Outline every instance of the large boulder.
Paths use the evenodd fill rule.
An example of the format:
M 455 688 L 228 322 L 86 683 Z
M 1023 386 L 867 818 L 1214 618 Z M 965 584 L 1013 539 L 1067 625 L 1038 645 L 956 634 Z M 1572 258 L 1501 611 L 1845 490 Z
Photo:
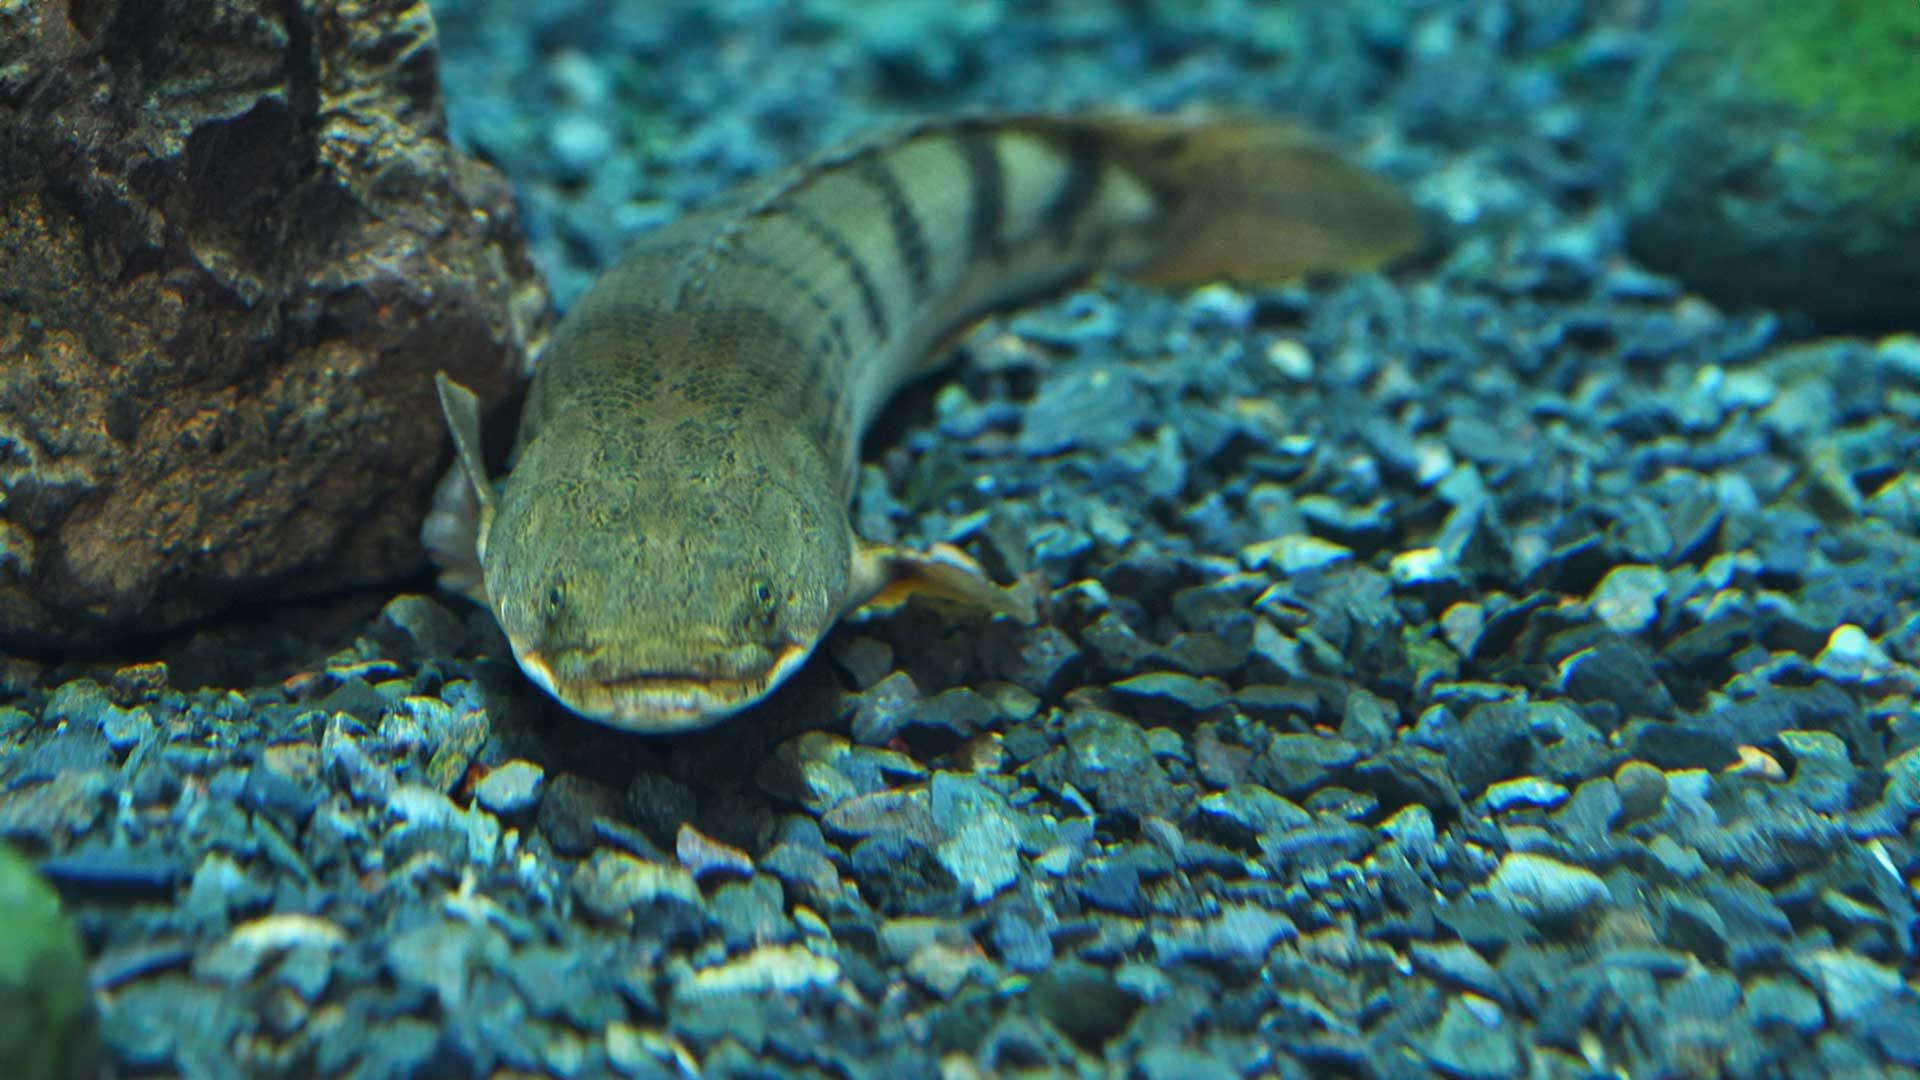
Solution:
M 546 291 L 527 260 L 508 189 L 493 169 L 465 158 L 448 144 L 438 85 L 434 24 L 418 0 L 0 0 L 0 644 L 45 650 L 161 630 L 237 605 L 391 579 L 422 566 L 417 527 L 446 452 L 430 376 L 441 367 L 493 399 L 503 394 L 548 322 Z
M 1628 164 L 1629 242 L 1634 255 L 1722 304 L 1799 310 L 1831 329 L 1885 329 L 1920 326 L 1920 260 L 1914 253 L 1920 230 L 1920 79 L 1915 42 L 1920 40 L 1920 5 L 1907 0 L 1847 4 L 1801 0 L 1681 0 L 1667 5 L 1658 53 L 1636 92 L 1636 131 Z

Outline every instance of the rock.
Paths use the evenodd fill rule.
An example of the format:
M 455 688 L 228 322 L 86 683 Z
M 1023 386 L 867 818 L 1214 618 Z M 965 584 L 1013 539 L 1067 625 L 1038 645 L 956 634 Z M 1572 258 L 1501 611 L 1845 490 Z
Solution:
M 1027 415 L 1018 442 L 1023 453 L 1041 457 L 1077 447 L 1105 451 L 1124 443 L 1133 433 L 1153 418 L 1153 400 L 1136 368 L 1115 365 L 1088 365 L 1062 369 L 1047 379 Z
M 87 982 L 87 965 L 78 934 L 61 912 L 57 895 L 12 848 L 0 844 L 0 1061 L 7 1062 L 7 1075 L 22 1080 L 52 1080 L 93 1076 L 99 1051 L 99 1037 Z
M 545 772 L 540 766 L 528 761 L 515 759 L 491 770 L 474 786 L 474 797 L 484 809 L 496 815 L 507 817 L 519 816 L 533 809 L 538 803 L 544 786 Z
M 1488 884 L 1489 894 L 1494 901 L 1530 919 L 1557 919 L 1576 915 L 1609 898 L 1610 894 L 1605 882 L 1590 870 L 1537 854 L 1518 852 L 1506 855 Z
M 936 941 L 919 948 L 907 960 L 904 966 L 907 978 L 937 997 L 949 1000 L 969 982 L 992 986 L 996 975 L 995 965 L 976 949 L 954 947 Z
M 1151 719 L 1193 723 L 1200 717 L 1220 709 L 1228 703 L 1227 695 L 1215 685 L 1190 676 L 1172 672 L 1149 672 L 1114 683 L 1111 690 L 1124 702 L 1135 707 L 1137 714 Z
M 47 859 L 41 865 L 41 872 L 68 895 L 100 900 L 163 899 L 171 897 L 177 884 L 185 877 L 185 869 L 173 858 L 163 854 L 99 845 L 93 845 Z
M 1041 926 L 1003 907 L 991 925 L 990 938 L 995 951 L 1003 962 L 1016 970 L 1030 972 L 1042 971 L 1053 962 L 1055 954 L 1051 940 Z
M 439 367 L 495 400 L 543 334 L 546 300 L 517 235 L 513 200 L 494 170 L 464 158 L 447 141 L 438 90 L 436 31 L 424 8 L 398 0 L 354 0 L 320 10 L 255 0 L 217 0 L 215 4 L 108 2 L 9 21 L 0 39 L 0 112 L 10 136 L 0 148 L 0 274 L 10 297 L 0 312 L 0 483 L 10 495 L 0 514 L 0 639 L 48 644 L 104 641 L 123 631 L 158 631 L 235 605 L 389 579 L 423 566 L 417 532 L 448 444 L 429 377 Z
M 1154 949 L 1163 963 L 1174 964 L 1185 962 L 1238 964 L 1250 968 L 1259 967 L 1274 943 L 1298 937 L 1295 923 L 1285 915 L 1251 905 L 1223 905 L 1218 916 L 1203 920 L 1175 919 L 1151 932 Z
M 1657 616 L 1660 602 L 1667 592 L 1667 576 L 1657 567 L 1637 564 L 1613 567 L 1591 592 L 1589 601 L 1596 616 L 1617 633 L 1629 635 L 1644 631 Z
M 1018 820 L 1001 795 L 975 778 L 951 772 L 937 772 L 931 783 L 932 814 L 936 825 L 946 837 L 935 848 L 936 858 L 967 891 L 973 903 L 981 903 L 1016 881 L 1020 867 Z
M 1835 949 L 1817 949 L 1794 958 L 1795 967 L 1818 988 L 1832 1016 L 1840 1023 L 1856 1023 L 1903 993 L 1900 972 L 1860 955 Z
M 1920 212 L 1920 163 L 1906 140 L 1920 117 L 1920 95 L 1914 94 L 1906 41 L 1920 31 L 1920 9 L 1904 4 L 1880 4 L 1859 13 L 1787 0 L 1702 0 L 1672 9 L 1659 34 L 1672 53 L 1653 65 L 1631 122 L 1628 241 L 1635 256 L 1722 304 L 1796 308 L 1831 326 L 1885 326 L 1910 318 L 1920 276 L 1910 251 L 1911 223 Z
M 1147 739 L 1138 726 L 1125 718 L 1095 710 L 1076 711 L 1066 722 L 1066 747 L 1037 762 L 1036 773 L 1046 782 L 1064 781 L 1087 796 L 1105 813 L 1128 813 L 1138 816 L 1169 816 L 1181 798 L 1152 754 Z
M 564 773 L 548 783 L 543 797 L 538 800 L 537 827 L 556 851 L 571 855 L 585 854 L 598 843 L 593 824 L 599 819 L 620 820 L 621 796 L 607 786 L 573 773 Z
M 318 917 L 292 914 L 264 917 L 236 928 L 217 943 L 199 955 L 194 964 L 195 974 L 203 979 L 240 985 L 253 978 L 266 961 L 308 950 L 323 956 L 338 951 L 347 941 L 347 935 L 337 925 Z
M 1138 995 L 1118 984 L 1106 970 L 1075 961 L 1058 964 L 1035 977 L 1025 992 L 1025 1005 L 1037 1016 L 1042 1018 L 1083 1048 L 1095 1049 L 1124 1028 L 1141 1004 Z
M 452 657 L 466 641 L 466 630 L 459 618 L 432 598 L 416 594 L 406 594 L 393 598 L 382 610 L 375 632 L 399 648 L 399 655 L 409 658 Z
M 1458 1080 L 1496 1080 L 1523 1075 L 1521 1060 L 1510 1025 L 1497 1008 L 1475 1008 L 1457 997 L 1449 1003 L 1437 1030 L 1425 1049 L 1429 1059 L 1442 1073 Z
M 700 897 L 693 877 L 686 869 L 646 861 L 615 851 L 600 849 L 574 872 L 571 884 L 575 895 L 591 915 L 604 921 L 617 923 L 646 917 L 648 910 L 662 904 L 698 905 Z
M 754 867 L 750 856 L 745 852 L 707 836 L 684 821 L 677 830 L 675 848 L 677 861 L 699 881 L 733 878 L 745 879 L 754 876 Z
M 1528 776 L 1494 783 L 1488 786 L 1483 796 L 1486 805 L 1495 812 L 1503 812 L 1525 807 L 1554 808 L 1567 800 L 1569 793 L 1563 786 L 1538 777 Z
M 1620 800 L 1622 821 L 1630 822 L 1651 816 L 1660 811 L 1665 802 L 1668 786 L 1666 775 L 1658 768 L 1643 761 L 1629 760 L 1621 765 L 1614 775 L 1614 782 Z
M 1744 1009 L 1750 1021 L 1758 1025 L 1785 1025 L 1807 1035 L 1818 1030 L 1824 1020 L 1818 997 L 1803 985 L 1789 978 L 1768 976 L 1755 980 L 1746 987 Z
M 714 891 L 707 908 L 729 950 L 739 952 L 762 945 L 789 942 L 796 936 L 796 926 L 784 910 L 784 893 L 778 882 L 769 876 L 755 879 L 728 881 Z
M 1859 626 L 1843 624 L 1833 630 L 1825 647 L 1814 661 L 1816 669 L 1836 680 L 1843 682 L 1871 682 L 1884 677 L 1892 671 L 1892 659 Z
M 1491 1000 L 1503 1000 L 1509 995 L 1505 983 L 1497 971 L 1467 943 L 1459 941 L 1433 943 L 1417 942 L 1411 945 L 1409 956 L 1416 970 L 1440 982 L 1475 993 Z
M 830 957 L 818 956 L 797 945 L 760 947 L 736 959 L 720 965 L 685 972 L 675 979 L 675 993 L 678 998 L 695 998 L 761 992 L 795 993 L 809 989 L 832 987 L 841 976 L 840 965 Z
M 121 667 L 113 672 L 110 683 L 111 699 L 115 705 L 126 706 L 153 702 L 169 685 L 168 665 L 162 661 L 150 661 Z

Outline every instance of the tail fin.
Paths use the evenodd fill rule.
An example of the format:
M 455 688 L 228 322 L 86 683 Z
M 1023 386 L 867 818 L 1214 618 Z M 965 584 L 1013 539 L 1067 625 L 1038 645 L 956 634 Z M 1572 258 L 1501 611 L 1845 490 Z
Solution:
M 1418 211 L 1404 195 L 1386 181 L 1350 163 L 1292 123 L 1237 118 L 1203 119 L 1145 116 L 1109 116 L 1092 119 L 1119 162 L 1156 193 L 1173 213 L 1159 231 L 1166 238 L 1153 256 L 1127 273 L 1149 283 L 1179 285 L 1219 280 L 1270 284 L 1318 273 L 1375 269 L 1418 248 L 1424 239 Z

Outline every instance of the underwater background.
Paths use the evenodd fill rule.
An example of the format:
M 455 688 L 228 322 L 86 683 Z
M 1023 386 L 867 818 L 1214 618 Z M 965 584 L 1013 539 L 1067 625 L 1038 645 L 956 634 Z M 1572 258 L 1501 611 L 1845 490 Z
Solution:
M 1920 6 L 1909 0 L 1046 2 L 0 0 L 0 1003 L 0 1073 L 9 1076 L 1587 1077 L 1920 1075 L 1920 254 Z M 551 325 L 632 240 L 751 179 L 895 124 L 958 112 L 1185 111 L 1299 118 L 1420 206 L 1428 241 L 1388 270 L 1265 288 L 1157 289 L 1113 279 L 987 318 L 944 370 L 898 397 L 867 437 L 852 519 L 867 540 L 962 546 L 1004 580 L 1035 573 L 1049 595 L 1037 626 L 917 606 L 844 624 L 773 698 L 711 730 L 648 739 L 581 722 L 523 677 L 490 613 L 436 588 L 416 537 L 450 450 L 430 376 L 445 367 L 506 417 Z

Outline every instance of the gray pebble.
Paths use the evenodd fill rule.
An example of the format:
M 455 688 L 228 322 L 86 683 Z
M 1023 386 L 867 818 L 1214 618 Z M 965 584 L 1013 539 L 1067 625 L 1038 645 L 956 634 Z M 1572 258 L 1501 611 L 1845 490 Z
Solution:
M 540 798 L 545 782 L 545 770 L 530 761 L 513 759 L 489 771 L 474 788 L 474 796 L 481 806 L 490 812 L 503 817 L 515 817 L 525 814 L 534 808 Z
M 404 594 L 389 601 L 380 613 L 376 634 L 384 633 L 388 639 L 407 646 L 406 657 L 451 657 L 457 654 L 466 641 L 466 628 L 459 618 L 431 598 L 415 594 Z
M 1482 797 L 1487 807 L 1495 812 L 1504 812 L 1526 807 L 1549 809 L 1560 805 L 1567 800 L 1569 793 L 1564 786 L 1538 777 L 1522 777 L 1490 784 Z
M 1658 614 L 1660 603 L 1667 593 L 1667 576 L 1657 567 L 1645 565 L 1615 566 L 1594 588 L 1588 599 L 1597 617 L 1618 633 L 1631 635 L 1645 631 Z
M 1428 1059 L 1448 1076 L 1466 1080 L 1504 1080 L 1522 1075 L 1521 1060 L 1508 1019 L 1497 1007 L 1471 1007 L 1457 997 L 1449 1002 L 1438 1028 L 1424 1047 Z
M 1258 965 L 1275 943 L 1297 937 L 1296 925 L 1285 915 L 1252 905 L 1224 904 L 1218 915 L 1200 920 L 1171 920 L 1165 927 L 1156 926 L 1150 934 L 1156 952 L 1164 963 L 1197 962 L 1221 962 Z
M 1793 966 L 1818 989 L 1832 1016 L 1841 1023 L 1858 1022 L 1903 992 L 1903 983 L 1898 970 L 1877 963 L 1860 954 L 1829 948 L 1794 954 Z
M 1216 686 L 1191 676 L 1172 672 L 1150 672 L 1123 680 L 1112 685 L 1113 693 L 1143 716 L 1151 719 L 1170 720 L 1192 723 L 1225 706 L 1228 700 L 1226 694 Z
M 1611 898 L 1605 881 L 1591 871 L 1542 855 L 1516 851 L 1505 856 L 1487 886 L 1489 897 L 1530 920 L 1555 920 L 1579 914 Z

